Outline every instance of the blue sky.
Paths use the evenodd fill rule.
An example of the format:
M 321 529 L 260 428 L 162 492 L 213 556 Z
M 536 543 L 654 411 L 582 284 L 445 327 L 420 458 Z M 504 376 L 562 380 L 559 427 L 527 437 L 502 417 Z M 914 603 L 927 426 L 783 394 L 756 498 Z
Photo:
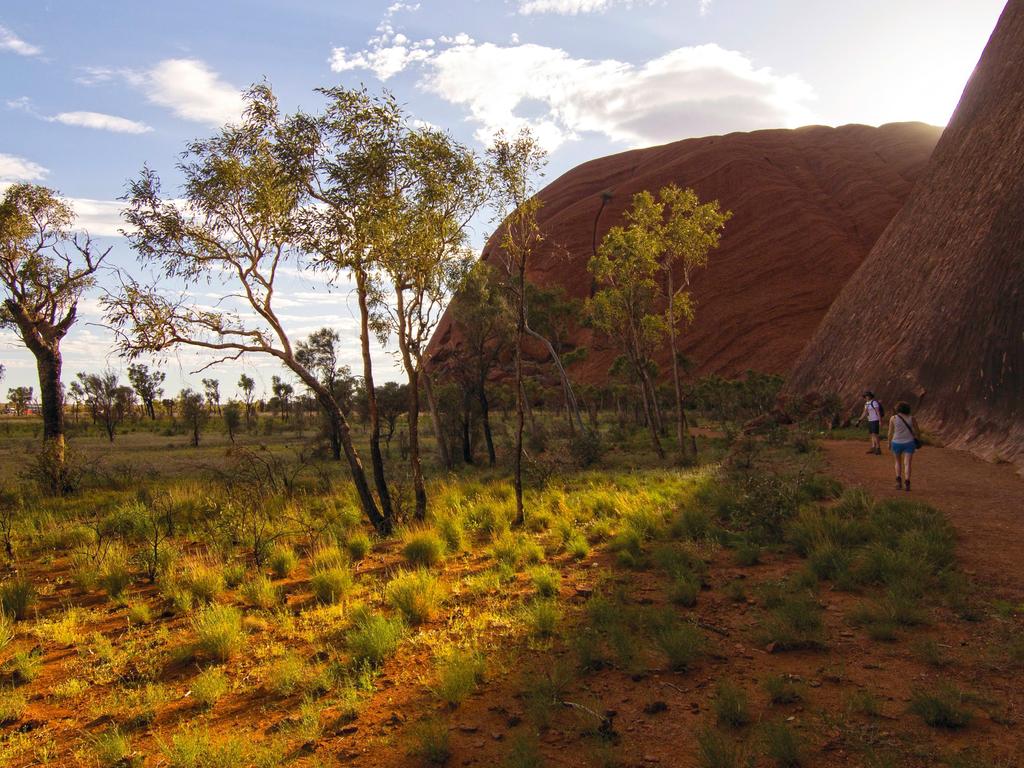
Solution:
M 423 0 L 419 3 L 310 0 L 180 0 L 174 3 L 56 0 L 0 6 L 0 185 L 21 180 L 50 184 L 74 201 L 83 227 L 114 248 L 113 263 L 131 270 L 134 257 L 117 236 L 117 202 L 126 182 L 146 162 L 174 185 L 174 162 L 187 140 L 208 134 L 238 113 L 238 89 L 266 77 L 287 108 L 317 108 L 316 86 L 340 84 L 392 89 L 415 117 L 450 130 L 459 138 L 481 148 L 496 129 L 529 124 L 550 149 L 549 178 L 597 155 L 694 136 L 771 127 L 920 120 L 945 124 L 1003 6 L 1003 0 L 860 0 L 848 3 L 797 0 Z M 329 323 L 342 331 L 346 359 L 355 363 L 355 336 L 347 289 L 300 276 L 288 283 L 288 326 L 297 335 Z M 108 350 L 108 335 L 100 328 L 94 294 L 83 302 L 83 318 L 65 342 L 65 382 L 80 370 L 124 367 Z M 0 359 L 8 369 L 0 400 L 11 385 L 36 385 L 33 360 L 8 329 L 0 332 Z M 202 375 L 218 377 L 227 396 L 243 368 L 268 387 L 277 364 L 256 359 Z M 183 353 L 166 362 L 169 392 L 199 381 L 195 357 Z M 376 354 L 382 378 L 398 378 L 395 362 L 382 349 Z

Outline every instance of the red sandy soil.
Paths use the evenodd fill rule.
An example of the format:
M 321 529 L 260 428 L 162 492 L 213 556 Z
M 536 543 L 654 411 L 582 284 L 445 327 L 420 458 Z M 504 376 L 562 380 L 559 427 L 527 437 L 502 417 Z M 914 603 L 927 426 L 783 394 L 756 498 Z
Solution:
M 944 511 L 959 534 L 959 553 L 964 570 L 1003 597 L 1019 601 L 1024 599 L 1024 481 L 1010 464 L 991 464 L 963 451 L 927 446 L 916 453 L 912 468 L 912 491 L 908 494 L 895 488 L 895 470 L 891 454 L 884 450 L 882 456 L 867 455 L 867 439 L 862 442 L 850 441 L 825 441 L 823 445 L 828 459 L 830 474 L 846 484 L 862 486 L 878 497 L 900 496 L 920 499 Z
M 756 641 L 759 612 L 752 586 L 793 572 L 792 557 L 767 556 L 761 565 L 738 569 L 722 551 L 708 569 L 711 581 L 693 612 L 700 621 L 726 629 L 728 636 L 711 635 L 713 652 L 688 673 L 670 673 L 656 667 L 638 676 L 609 668 L 573 679 L 564 697 L 601 713 L 614 712 L 616 765 L 638 768 L 645 766 L 698 767 L 696 733 L 715 722 L 712 700 L 717 682 L 725 678 L 748 691 L 755 722 L 784 721 L 799 734 L 806 747 L 804 766 L 862 768 L 867 755 L 900 755 L 892 765 L 925 767 L 964 753 L 989 761 L 977 765 L 1015 766 L 1024 764 L 1024 750 L 1018 722 L 1024 702 L 1016 668 L 1002 656 L 1010 624 L 990 614 L 991 600 L 1003 600 L 1020 607 L 1024 592 L 1024 482 L 1010 466 L 989 464 L 961 451 L 928 446 L 917 455 L 911 495 L 944 510 L 957 530 L 960 564 L 976 583 L 975 600 L 984 618 L 967 623 L 945 608 L 934 609 L 926 626 L 905 630 L 895 644 L 871 640 L 848 617 L 863 598 L 826 588 L 822 592 L 830 652 L 770 653 Z M 392 768 L 413 764 L 405 754 L 410 726 L 427 713 L 448 722 L 453 754 L 449 766 L 500 766 L 516 734 L 527 731 L 523 675 L 544 673 L 562 660 L 571 666 L 574 656 L 557 642 L 552 650 L 526 653 L 514 668 L 497 672 L 480 692 L 452 711 L 435 705 L 423 689 L 375 700 L 374 712 L 360 719 L 379 725 L 359 728 L 361 735 L 383 737 L 387 748 L 366 747 L 354 732 L 339 756 L 353 765 Z M 555 707 L 552 724 L 537 743 L 547 766 L 600 766 L 599 740 L 586 713 Z M 866 441 L 824 441 L 830 473 L 847 485 L 864 487 L 877 497 L 908 496 L 895 489 L 891 455 L 866 455 Z M 947 684 L 970 693 L 977 709 L 970 727 L 959 732 L 928 728 L 906 710 L 914 691 L 931 690 Z M 807 701 L 790 705 L 770 705 L 761 685 L 768 676 L 786 674 L 803 682 Z M 664 580 L 649 572 L 626 572 L 635 602 L 664 603 Z M 570 607 L 584 602 L 572 592 L 591 583 L 593 572 L 584 567 L 569 574 L 562 592 Z M 880 713 L 872 717 L 849 709 L 851 696 L 858 692 L 876 695 Z M 939 669 L 923 662 L 915 649 L 932 640 L 947 658 Z M 726 596 L 724 587 L 737 578 L 750 585 L 747 599 L 736 603 Z M 728 733 L 758 755 L 756 725 Z M 602 555 L 599 570 L 614 566 Z M 756 766 L 772 764 L 759 756 Z

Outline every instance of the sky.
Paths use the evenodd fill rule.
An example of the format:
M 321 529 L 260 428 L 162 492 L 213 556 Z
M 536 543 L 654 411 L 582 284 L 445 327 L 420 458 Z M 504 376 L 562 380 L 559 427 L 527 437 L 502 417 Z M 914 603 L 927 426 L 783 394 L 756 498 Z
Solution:
M 73 203 L 80 227 L 111 252 L 109 265 L 143 276 L 120 233 L 119 197 L 144 164 L 154 168 L 171 191 L 180 180 L 174 167 L 187 141 L 209 135 L 239 115 L 241 89 L 266 78 L 286 109 L 316 110 L 322 104 L 314 88 L 338 85 L 392 91 L 415 119 L 443 128 L 476 149 L 484 149 L 496 131 L 531 127 L 549 153 L 548 180 L 595 156 L 692 137 L 768 128 L 916 120 L 945 126 L 1002 9 L 1005 0 L 519 0 L 422 0 L 415 2 L 328 0 L 180 0 L 170 4 L 127 0 L 40 0 L 0 5 L 0 190 L 20 180 L 52 186 Z M 282 320 L 295 338 L 328 324 L 342 335 L 342 361 L 359 370 L 354 300 L 344 278 L 331 284 L 322 276 L 295 273 L 280 288 Z M 65 384 L 79 371 L 126 370 L 103 326 L 97 298 L 114 280 L 106 273 L 80 306 L 80 320 L 63 343 Z M 183 352 L 150 362 L 166 371 L 168 396 L 207 377 L 219 378 L 223 397 L 232 396 L 241 371 L 255 377 L 258 391 L 269 392 L 271 376 L 283 373 L 278 363 L 256 357 L 195 374 L 205 359 Z M 11 329 L 0 329 L 1 401 L 10 386 L 38 386 L 34 361 Z M 383 348 L 374 352 L 378 381 L 402 378 L 396 359 Z M 215 281 L 196 293 L 196 301 L 214 303 L 225 293 Z M 488 235 L 485 217 L 471 237 L 478 247 Z

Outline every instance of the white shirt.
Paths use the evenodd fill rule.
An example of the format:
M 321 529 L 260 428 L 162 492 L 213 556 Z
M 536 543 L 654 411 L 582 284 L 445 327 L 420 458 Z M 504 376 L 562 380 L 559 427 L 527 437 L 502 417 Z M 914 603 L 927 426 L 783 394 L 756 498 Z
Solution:
M 893 432 L 892 443 L 910 443 L 914 441 L 915 436 L 911 429 L 913 422 L 911 416 L 901 415 L 894 415 L 891 420 L 893 425 Z
M 866 403 L 865 409 L 866 409 L 868 421 L 875 422 L 880 421 L 881 415 L 881 406 L 875 398 Z

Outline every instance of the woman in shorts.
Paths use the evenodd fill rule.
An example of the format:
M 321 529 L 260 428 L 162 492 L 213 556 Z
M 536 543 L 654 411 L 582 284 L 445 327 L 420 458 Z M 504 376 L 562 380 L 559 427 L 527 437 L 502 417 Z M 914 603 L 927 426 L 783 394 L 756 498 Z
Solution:
M 896 407 L 895 414 L 889 419 L 888 434 L 888 441 L 894 457 L 897 488 L 910 491 L 912 459 L 918 443 L 918 432 L 916 422 L 911 414 L 911 407 L 905 402 L 899 402 Z

